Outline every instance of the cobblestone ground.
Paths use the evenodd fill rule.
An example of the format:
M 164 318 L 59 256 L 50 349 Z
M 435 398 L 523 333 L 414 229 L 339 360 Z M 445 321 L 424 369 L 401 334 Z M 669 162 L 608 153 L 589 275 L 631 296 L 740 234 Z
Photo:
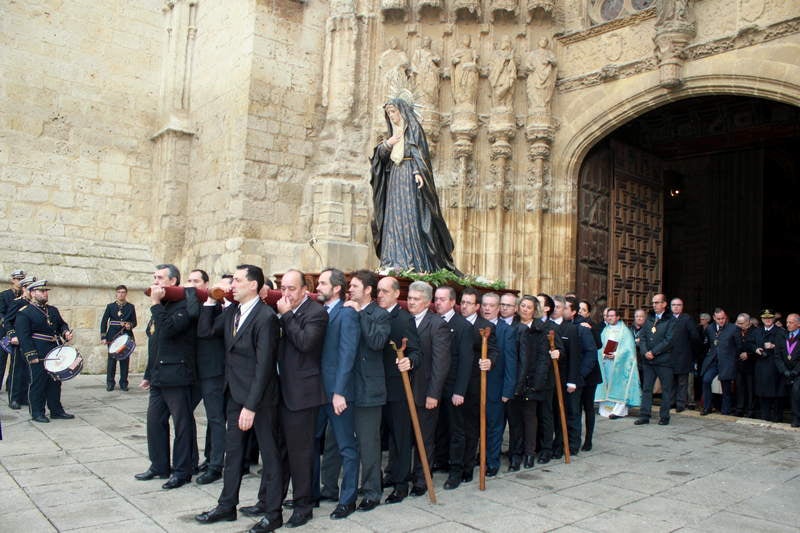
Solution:
M 580 453 L 569 465 L 554 462 L 516 473 L 502 473 L 487 481 L 487 491 L 478 491 L 477 479 L 453 491 L 443 491 L 444 474 L 434 476 L 439 503 L 432 506 L 426 498 L 409 498 L 397 505 L 382 505 L 368 514 L 358 512 L 339 522 L 328 519 L 334 504 L 324 503 L 303 531 L 360 532 L 414 531 L 451 533 L 464 531 L 521 532 L 643 531 L 728 532 L 736 531 L 797 532 L 800 521 L 796 494 L 800 494 L 800 433 L 784 424 L 769 425 L 714 415 L 701 418 L 693 413 L 674 414 L 671 426 L 634 426 L 632 418 L 613 421 L 598 418 L 593 451 Z M 255 521 L 241 515 L 237 521 L 204 526 L 194 523 L 193 515 L 213 507 L 221 489 L 221 481 L 200 487 L 194 483 L 172 491 L 161 490 L 161 481 L 140 482 L 132 476 L 148 467 L 145 432 L 146 393 L 133 387 L 130 392 L 105 391 L 104 376 L 81 375 L 63 385 L 63 404 L 77 419 L 40 424 L 30 422 L 26 412 L 0 407 L 4 439 L 0 445 L 0 532 L 99 531 L 117 530 L 143 532 L 246 531 Z M 252 474 L 244 479 L 241 491 L 242 505 L 254 503 L 259 478 Z M 203 435 L 206 422 L 198 410 L 198 434 Z M 131 384 L 138 384 L 139 376 L 132 376 Z

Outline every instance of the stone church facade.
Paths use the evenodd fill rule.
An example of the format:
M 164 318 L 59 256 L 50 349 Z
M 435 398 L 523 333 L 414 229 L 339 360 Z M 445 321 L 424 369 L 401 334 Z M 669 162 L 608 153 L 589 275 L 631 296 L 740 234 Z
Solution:
M 50 296 L 78 333 L 78 346 L 97 371 L 104 365 L 96 326 L 116 284 L 127 283 L 139 312 L 142 345 L 148 304 L 141 294 L 156 263 L 175 262 L 186 272 L 197 265 L 216 277 L 243 262 L 259 263 L 269 274 L 297 266 L 313 272 L 329 264 L 345 269 L 377 266 L 370 235 L 371 201 L 368 157 L 384 129 L 381 106 L 391 85 L 401 82 L 414 89 L 433 150 L 434 171 L 444 214 L 456 244 L 455 263 L 464 272 L 498 278 L 525 292 L 576 290 L 626 307 L 661 286 L 661 176 L 651 175 L 648 157 L 629 146 L 614 146 L 619 171 L 637 177 L 601 195 L 584 163 L 591 149 L 614 130 L 648 111 L 686 99 L 709 95 L 740 95 L 800 106 L 800 3 L 781 0 L 141 0 L 39 0 L 34 2 L 9 0 L 0 9 L 3 75 L 0 132 L 0 179 L 6 195 L 0 226 L 3 273 L 19 267 L 49 279 L 58 289 Z M 614 283 L 620 271 L 634 283 Z

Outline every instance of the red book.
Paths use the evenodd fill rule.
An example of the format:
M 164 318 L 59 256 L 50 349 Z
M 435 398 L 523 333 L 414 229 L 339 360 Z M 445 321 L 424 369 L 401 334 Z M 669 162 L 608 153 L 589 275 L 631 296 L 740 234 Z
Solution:
M 618 346 L 619 342 L 614 340 L 610 339 L 606 342 L 605 348 L 604 346 L 603 352 L 605 355 L 609 355 L 613 354 L 616 350 Z

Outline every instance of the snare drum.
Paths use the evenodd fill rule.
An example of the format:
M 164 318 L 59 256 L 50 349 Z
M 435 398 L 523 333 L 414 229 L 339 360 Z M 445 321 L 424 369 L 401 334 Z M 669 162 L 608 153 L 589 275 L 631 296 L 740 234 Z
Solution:
M 117 360 L 123 360 L 128 359 L 133 352 L 136 346 L 136 344 L 132 336 L 128 334 L 121 334 L 113 340 L 108 349 L 109 356 Z
M 55 379 L 61 381 L 65 381 L 73 378 L 79 374 L 83 367 L 83 360 L 77 349 L 69 346 L 58 346 L 48 352 L 44 360 L 44 369 Z

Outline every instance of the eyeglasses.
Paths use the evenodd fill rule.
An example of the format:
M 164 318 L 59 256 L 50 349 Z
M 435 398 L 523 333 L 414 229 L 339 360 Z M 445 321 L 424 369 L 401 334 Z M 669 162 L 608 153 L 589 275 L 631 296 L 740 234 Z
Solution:
M 500 307 L 513 307 L 516 305 L 514 304 L 502 303 L 501 302 Z

